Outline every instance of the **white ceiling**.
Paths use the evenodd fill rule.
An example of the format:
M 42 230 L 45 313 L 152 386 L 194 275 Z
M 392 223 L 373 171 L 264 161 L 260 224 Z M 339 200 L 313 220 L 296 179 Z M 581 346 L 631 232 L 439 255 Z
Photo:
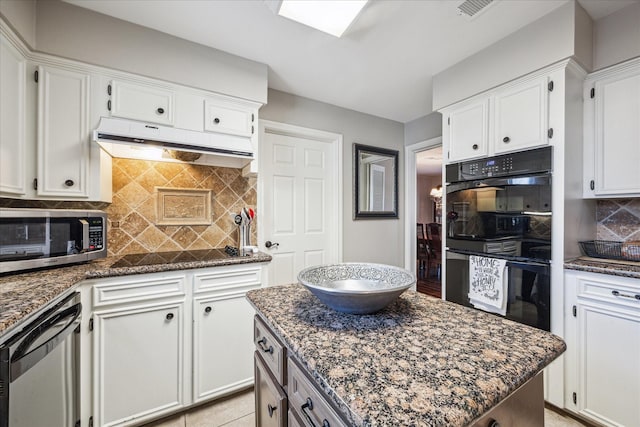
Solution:
M 70 3 L 269 65 L 269 87 L 308 98 L 405 123 L 431 112 L 432 76 L 572 0 L 497 0 L 487 9 L 472 20 L 457 15 L 456 8 L 464 0 L 370 0 L 360 16 L 341 38 L 336 38 L 274 14 L 263 0 L 64 0 Z M 591 15 L 596 19 L 638 0 L 579 0 Z
M 442 145 L 437 147 L 433 148 L 416 153 L 416 169 L 418 175 L 441 175 L 442 171 Z

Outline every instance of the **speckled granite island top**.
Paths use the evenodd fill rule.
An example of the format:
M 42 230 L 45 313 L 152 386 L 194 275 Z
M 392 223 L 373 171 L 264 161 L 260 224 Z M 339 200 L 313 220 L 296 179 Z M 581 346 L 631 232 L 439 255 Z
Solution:
M 252 263 L 267 262 L 271 260 L 271 256 L 260 252 L 247 256 L 230 257 L 221 249 L 170 252 L 147 254 L 135 254 L 123 256 L 109 257 L 83 264 L 34 271 L 25 273 L 0 276 L 0 338 L 26 318 L 73 289 L 81 280 L 150 273 Z
M 624 261 L 601 259 L 585 257 L 581 257 L 570 261 L 566 261 L 564 265 L 565 269 L 566 269 L 613 275 L 618 276 L 636 278 L 640 279 L 640 262 Z
M 554 335 L 492 315 L 410 291 L 404 292 L 398 300 L 379 313 L 371 315 L 351 315 L 338 313 L 325 306 L 301 285 L 289 285 L 249 291 L 247 297 L 260 315 L 307 370 L 346 418 L 355 426 L 464 426 L 485 413 L 538 373 L 565 350 L 565 343 Z

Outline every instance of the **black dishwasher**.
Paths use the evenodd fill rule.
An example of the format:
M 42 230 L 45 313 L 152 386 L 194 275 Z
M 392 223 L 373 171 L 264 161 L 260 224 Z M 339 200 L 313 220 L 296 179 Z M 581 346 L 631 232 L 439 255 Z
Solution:
M 0 347 L 0 427 L 73 427 L 79 424 L 78 385 L 78 370 L 79 330 L 81 306 L 79 293 L 74 292 L 49 308 L 36 318 L 14 332 Z

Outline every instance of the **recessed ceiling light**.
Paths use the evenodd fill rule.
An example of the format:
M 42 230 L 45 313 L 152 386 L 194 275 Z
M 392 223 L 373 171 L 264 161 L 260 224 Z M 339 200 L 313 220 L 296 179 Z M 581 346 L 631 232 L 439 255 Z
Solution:
M 280 15 L 316 29 L 338 37 L 342 35 L 364 7 L 368 0 L 283 0 L 277 13 Z

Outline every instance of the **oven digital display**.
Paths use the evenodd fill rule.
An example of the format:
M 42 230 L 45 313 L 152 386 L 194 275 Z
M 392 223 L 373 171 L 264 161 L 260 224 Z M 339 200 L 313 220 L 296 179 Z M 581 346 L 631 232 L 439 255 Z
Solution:
M 495 160 L 490 160 L 486 162 L 486 166 L 494 166 L 495 164 Z

